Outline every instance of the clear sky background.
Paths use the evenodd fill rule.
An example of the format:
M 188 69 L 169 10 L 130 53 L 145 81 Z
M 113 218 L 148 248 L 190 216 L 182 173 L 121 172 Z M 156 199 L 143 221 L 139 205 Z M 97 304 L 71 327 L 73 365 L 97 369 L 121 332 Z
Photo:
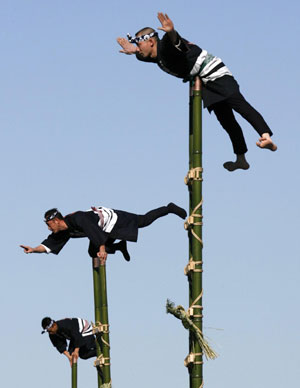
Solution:
M 1 387 L 70 387 L 70 370 L 67 359 L 53 348 L 46 335 L 40 336 L 42 317 L 49 315 L 55 319 L 79 316 L 93 321 L 94 313 L 91 261 L 87 253 L 88 240 L 71 240 L 59 255 L 24 255 L 18 244 L 37 245 L 49 234 L 42 219 L 44 211 L 57 206 L 64 214 L 98 205 L 140 213 L 172 201 L 188 209 L 188 192 L 183 180 L 188 168 L 188 85 L 162 72 L 156 65 L 139 63 L 135 58 L 120 54 L 115 38 L 148 26 L 158 27 L 157 11 L 167 12 L 182 36 L 222 58 L 240 84 L 242 93 L 263 115 L 273 131 L 278 148 L 276 153 L 258 149 L 255 144 L 259 135 L 239 116 L 248 143 L 250 170 L 228 173 L 221 165 L 232 158 L 231 143 L 214 116 L 205 111 L 203 115 L 204 219 L 204 331 L 220 358 L 204 363 L 205 387 L 256 388 L 296 387 L 300 379 L 299 364 L 299 268 L 299 65 L 299 1 L 216 1 L 210 2 L 188 1 L 72 1 L 2 0 L 0 10 L 1 79 L 0 96 L 1 155 L 1 291 Z M 166 298 L 188 307 L 188 285 L 183 270 L 188 260 L 188 240 L 180 219 L 170 215 L 140 232 L 138 244 L 130 243 L 131 263 L 125 262 L 119 253 L 109 258 L 107 266 L 112 371 L 113 387 L 188 387 L 188 373 L 182 362 L 188 353 L 188 333 L 176 319 L 165 313 Z M 79 387 L 96 387 L 96 374 L 91 361 L 79 361 Z

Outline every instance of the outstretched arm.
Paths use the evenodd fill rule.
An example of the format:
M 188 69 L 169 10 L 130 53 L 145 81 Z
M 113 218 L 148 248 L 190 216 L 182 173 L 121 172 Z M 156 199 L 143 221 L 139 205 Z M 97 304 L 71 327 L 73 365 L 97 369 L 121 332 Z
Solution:
M 118 36 L 117 41 L 122 48 L 123 49 L 118 52 L 123 53 L 129 55 L 135 54 L 139 51 L 137 46 L 129 42 L 126 38 L 119 37 Z
M 167 33 L 172 43 L 175 44 L 177 40 L 177 33 L 174 28 L 174 25 L 172 21 L 168 16 L 169 15 L 159 12 L 157 16 L 160 22 L 162 27 L 158 27 L 158 29 L 163 31 Z
M 40 245 L 36 247 L 33 248 L 33 247 L 22 245 L 19 246 L 24 249 L 24 253 L 28 254 L 29 253 L 42 253 L 46 252 L 46 248 L 42 245 Z

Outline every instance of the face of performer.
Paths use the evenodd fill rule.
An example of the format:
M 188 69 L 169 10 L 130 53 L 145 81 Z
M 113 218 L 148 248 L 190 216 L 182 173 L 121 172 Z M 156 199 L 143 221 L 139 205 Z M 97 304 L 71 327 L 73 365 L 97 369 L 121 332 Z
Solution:
M 53 233 L 56 233 L 63 230 L 66 230 L 68 227 L 64 221 L 57 218 L 55 218 L 46 222 L 47 225 L 49 230 Z
M 153 38 L 148 39 L 150 40 L 142 41 L 137 43 L 138 51 L 140 55 L 146 58 L 148 57 L 155 58 L 157 55 L 157 41 Z
M 52 326 L 47 330 L 49 332 L 47 333 L 54 334 L 57 332 L 58 328 L 58 326 L 56 322 L 54 322 Z

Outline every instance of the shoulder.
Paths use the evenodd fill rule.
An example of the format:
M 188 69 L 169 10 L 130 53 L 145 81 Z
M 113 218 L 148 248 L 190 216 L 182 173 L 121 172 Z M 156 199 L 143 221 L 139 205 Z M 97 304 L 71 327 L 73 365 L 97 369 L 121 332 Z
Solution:
M 77 211 L 75 212 L 74 212 L 65 216 L 65 220 L 67 224 L 71 225 L 75 225 L 90 217 L 91 211 Z
M 68 221 L 69 220 L 74 220 L 81 217 L 83 213 L 86 213 L 83 211 L 77 211 L 72 213 L 71 213 L 65 216 L 64 219 Z

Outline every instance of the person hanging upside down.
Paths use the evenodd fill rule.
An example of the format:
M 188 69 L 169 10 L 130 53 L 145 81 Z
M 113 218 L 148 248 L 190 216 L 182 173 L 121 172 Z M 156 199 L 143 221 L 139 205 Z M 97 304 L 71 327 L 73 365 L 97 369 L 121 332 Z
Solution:
M 25 253 L 50 253 L 58 254 L 70 238 L 88 237 L 90 243 L 88 252 L 92 258 L 96 257 L 100 257 L 100 263 L 104 266 L 108 253 L 114 253 L 118 250 L 121 251 L 125 259 L 129 262 L 130 258 L 127 248 L 126 241 L 136 242 L 138 238 L 138 229 L 148 226 L 158 219 L 171 213 L 176 215 L 183 219 L 187 216 L 186 211 L 173 203 L 167 205 L 150 211 L 144 215 L 138 215 L 119 210 L 115 210 L 103 207 L 93 207 L 87 211 L 77 211 L 63 217 L 61 213 L 55 208 L 48 210 L 44 216 L 48 229 L 52 232 L 41 244 L 34 248 L 24 245 L 19 246 L 24 249 Z M 116 239 L 121 240 L 119 243 L 113 243 Z
M 233 110 L 237 112 L 253 126 L 260 136 L 256 144 L 261 148 L 276 151 L 277 147 L 271 139 L 272 132 L 259 112 L 248 103 L 240 92 L 239 85 L 221 59 L 209 53 L 203 49 L 181 37 L 175 29 L 172 20 L 165 13 L 157 13 L 161 25 L 158 29 L 166 33 L 160 40 L 158 34 L 153 28 L 147 27 L 143 28 L 136 33 L 134 38 L 127 34 L 128 38 L 118 37 L 117 41 L 123 49 L 119 52 L 130 55 L 135 54 L 137 59 L 146 62 L 156 63 L 163 71 L 187 81 L 199 75 L 202 82 L 202 94 L 204 107 L 214 112 L 218 120 L 229 136 L 233 146 L 233 150 L 236 155 L 236 160 L 225 162 L 223 166 L 229 171 L 240 169 L 246 170 L 250 167 L 245 157 L 247 148 L 241 127 L 235 119 Z
M 48 317 L 44 317 L 41 323 L 43 329 L 42 334 L 48 332 L 50 341 L 60 354 L 64 354 L 68 359 L 72 367 L 73 360 L 77 362 L 78 358 L 87 359 L 97 356 L 96 351 L 96 342 L 92 327 L 90 323 L 84 319 L 78 318 L 67 318 L 56 321 Z

